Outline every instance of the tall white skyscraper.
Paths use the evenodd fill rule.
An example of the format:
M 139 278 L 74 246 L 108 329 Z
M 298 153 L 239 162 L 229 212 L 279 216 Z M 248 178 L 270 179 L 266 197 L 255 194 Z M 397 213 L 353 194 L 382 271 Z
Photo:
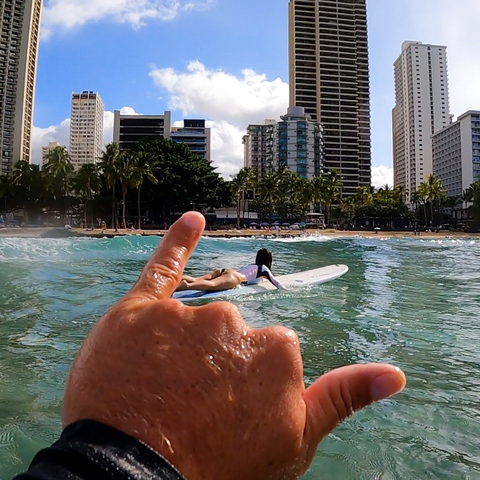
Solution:
M 76 169 L 87 163 L 97 163 L 102 154 L 103 140 L 103 127 L 104 105 L 98 93 L 91 91 L 84 91 L 80 93 L 73 93 L 72 98 L 70 124 L 70 132 L 69 153 L 73 164 Z
M 432 158 L 432 144 L 431 135 L 450 124 L 446 47 L 409 41 L 405 41 L 402 45 L 402 52 L 394 63 L 395 83 L 395 106 L 392 112 L 393 148 L 394 184 L 407 186 L 409 198 L 415 192 L 428 175 L 433 173 Z
M 34 100 L 37 59 L 38 43 L 42 0 L 0 0 L 0 155 L 0 174 L 8 174 L 12 165 L 19 160 L 30 161 L 30 147 Z

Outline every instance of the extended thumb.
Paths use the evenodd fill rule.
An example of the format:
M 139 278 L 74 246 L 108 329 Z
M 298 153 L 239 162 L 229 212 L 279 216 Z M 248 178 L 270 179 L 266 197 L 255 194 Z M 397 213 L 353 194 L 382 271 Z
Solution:
M 397 367 L 386 364 L 365 364 L 363 365 L 353 365 L 339 368 L 325 374 L 319 378 L 306 390 L 304 398 L 307 410 L 307 423 L 305 433 L 307 445 L 315 449 L 318 443 L 342 421 L 357 411 L 374 402 L 393 395 L 401 391 L 406 383 L 406 378 L 403 372 Z

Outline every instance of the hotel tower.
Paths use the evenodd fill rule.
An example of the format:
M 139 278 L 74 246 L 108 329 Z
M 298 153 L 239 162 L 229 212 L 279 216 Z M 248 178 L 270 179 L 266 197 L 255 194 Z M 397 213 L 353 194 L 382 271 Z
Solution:
M 289 64 L 290 106 L 304 107 L 306 113 L 310 115 L 312 121 L 323 124 L 324 140 L 323 171 L 338 169 L 343 180 L 343 195 L 354 195 L 358 185 L 371 186 L 371 153 L 369 75 L 366 0 L 289 0 Z
M 69 152 L 72 163 L 76 169 L 80 168 L 83 164 L 97 163 L 102 155 L 103 139 L 103 129 L 104 105 L 98 93 L 91 91 L 84 91 L 80 93 L 72 93 L 70 126 Z
M 405 41 L 402 45 L 402 51 L 394 64 L 395 86 L 395 105 L 392 112 L 394 185 L 401 185 L 407 187 L 409 199 L 428 175 L 433 174 L 432 153 L 432 135 L 450 124 L 446 47 L 442 46 L 426 44 L 416 41 Z
M 42 0 L 0 0 L 0 24 L 1 28 L 0 37 L 0 174 L 8 174 L 13 164 L 19 160 L 31 161 L 31 133 L 32 127 L 38 44 L 39 40 L 39 31 Z

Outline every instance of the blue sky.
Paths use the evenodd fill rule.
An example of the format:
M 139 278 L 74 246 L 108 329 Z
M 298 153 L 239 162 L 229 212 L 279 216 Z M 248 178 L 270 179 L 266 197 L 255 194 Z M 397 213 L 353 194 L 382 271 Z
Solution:
M 112 141 L 113 111 L 119 109 L 129 113 L 160 114 L 167 110 L 172 111 L 172 120 L 180 123 L 185 118 L 205 118 L 212 129 L 212 160 L 226 179 L 243 167 L 243 137 L 247 124 L 261 122 L 268 118 L 278 119 L 288 108 L 288 0 L 81 0 L 44 0 L 37 77 L 33 145 L 33 162 L 40 162 L 40 147 L 53 140 L 68 146 L 69 121 L 71 93 L 86 90 L 98 91 L 105 104 L 104 142 Z M 400 53 L 403 40 L 413 40 L 434 44 L 446 45 L 449 73 L 450 111 L 456 117 L 469 109 L 480 109 L 480 57 L 478 53 L 478 20 L 480 16 L 480 2 L 471 0 L 367 0 L 369 37 L 372 134 L 372 183 L 377 186 L 392 182 L 391 110 L 394 104 L 393 63 Z

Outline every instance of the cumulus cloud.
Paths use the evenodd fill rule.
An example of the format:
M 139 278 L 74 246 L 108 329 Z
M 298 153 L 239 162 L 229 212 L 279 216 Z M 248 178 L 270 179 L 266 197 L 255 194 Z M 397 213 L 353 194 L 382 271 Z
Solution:
M 184 72 L 177 71 L 171 68 L 152 68 L 150 74 L 156 86 L 169 96 L 168 109 L 181 111 L 183 118 L 198 116 L 207 119 L 207 126 L 211 128 L 212 144 L 212 161 L 224 178 L 229 178 L 244 165 L 242 139 L 249 124 L 262 123 L 268 118 L 280 120 L 279 116 L 286 113 L 288 105 L 288 85 L 279 78 L 269 81 L 266 76 L 249 69 L 244 69 L 239 77 L 218 69 L 208 69 L 200 61 L 191 61 Z
M 32 130 L 31 146 L 32 150 L 32 163 L 38 164 L 42 163 L 42 146 L 48 146 L 50 142 L 56 142 L 63 146 L 69 147 L 70 118 L 67 118 L 58 125 L 54 125 L 44 128 L 36 127 L 34 126 Z
M 168 93 L 170 97 L 169 108 L 173 110 L 180 110 L 184 116 L 201 112 L 211 119 L 222 120 L 235 124 L 245 126 L 251 123 L 261 122 L 266 118 L 276 118 L 285 113 L 288 105 L 289 86 L 279 78 L 269 81 L 264 74 L 259 74 L 250 69 L 243 70 L 239 78 L 220 69 L 214 70 L 206 68 L 202 63 L 197 60 L 189 63 L 185 72 L 179 72 L 171 68 L 156 69 L 152 68 L 150 75 L 157 86 Z
M 105 19 L 120 23 L 128 23 L 134 28 L 138 28 L 144 25 L 146 21 L 153 19 L 168 21 L 174 19 L 179 15 L 197 9 L 206 9 L 217 0 L 86 0 L 48 0 L 44 6 L 42 16 L 42 38 L 48 38 L 56 28 L 70 29 L 81 26 L 87 23 L 100 21 Z
M 372 166 L 372 185 L 377 188 L 382 187 L 386 185 L 393 187 L 393 167 L 381 166 Z

